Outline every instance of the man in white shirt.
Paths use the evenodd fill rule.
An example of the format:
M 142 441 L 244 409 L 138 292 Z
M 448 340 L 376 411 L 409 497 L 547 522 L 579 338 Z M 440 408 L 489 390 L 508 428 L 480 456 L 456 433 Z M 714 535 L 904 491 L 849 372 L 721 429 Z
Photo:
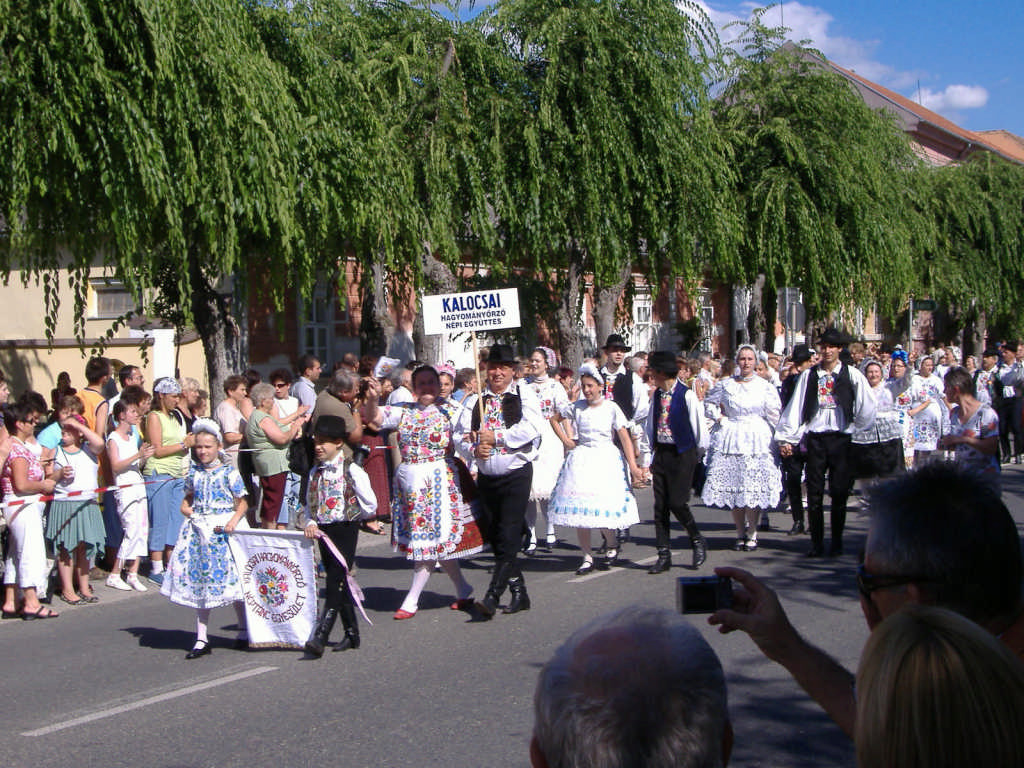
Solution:
M 386 401 L 386 405 L 401 405 L 411 403 L 416 399 L 411 390 L 412 373 L 415 367 L 418 367 L 418 363 L 414 364 L 410 363 L 395 373 L 392 379 L 394 387 L 392 391 L 388 396 Z
M 490 540 L 496 560 L 491 582 L 483 599 L 475 605 L 485 619 L 493 618 L 507 585 L 512 595 L 504 613 L 511 614 L 531 608 L 517 557 L 525 527 L 525 514 L 532 482 L 533 460 L 537 457 L 543 423 L 540 404 L 532 388 L 514 382 L 515 357 L 511 346 L 499 344 L 491 347 L 486 360 L 488 385 L 480 396 L 467 396 L 453 432 L 462 435 L 462 441 L 472 443 L 478 471 L 477 483 L 480 500 L 488 514 Z
M 984 404 L 989 405 L 993 404 L 992 385 L 992 379 L 995 373 L 999 357 L 999 350 L 991 348 L 983 351 L 981 368 L 974 372 L 974 378 L 977 399 Z
M 851 436 L 854 431 L 864 429 L 873 424 L 875 408 L 866 379 L 854 366 L 840 363 L 839 354 L 847 340 L 837 329 L 830 327 L 821 336 L 819 342 L 821 362 L 800 374 L 792 396 L 782 412 L 775 436 L 783 458 L 791 456 L 799 443 L 804 442 L 807 457 L 805 469 L 807 492 L 807 512 L 812 544 L 807 557 L 821 557 L 824 553 L 824 526 L 823 501 L 826 471 L 829 476 L 829 489 L 831 500 L 831 546 L 828 554 L 834 557 L 842 554 L 842 535 L 845 524 L 847 500 L 852 486 L 852 469 L 849 459 Z

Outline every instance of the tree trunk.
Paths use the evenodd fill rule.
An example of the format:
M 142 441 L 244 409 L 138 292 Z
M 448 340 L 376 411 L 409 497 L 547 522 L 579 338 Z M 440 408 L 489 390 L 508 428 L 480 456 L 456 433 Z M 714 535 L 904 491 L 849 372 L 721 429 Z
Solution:
M 730 352 L 734 354 L 740 345 L 749 343 L 750 336 L 748 325 L 748 321 L 750 310 L 750 289 L 744 286 L 733 286 L 732 293 L 732 319 Z
M 765 350 L 765 343 L 767 332 L 767 326 L 764 308 L 763 293 L 766 280 L 766 275 L 760 272 L 750 289 L 750 302 L 747 317 L 747 325 L 750 341 L 758 350 Z
M 595 276 L 594 294 L 595 337 L 598 345 L 603 345 L 608 336 L 615 332 L 615 320 L 618 307 L 626 285 L 631 277 L 631 265 L 627 263 L 619 271 L 614 282 L 608 285 L 598 285 Z
M 978 355 L 982 354 L 986 348 L 987 326 L 987 314 L 983 311 L 976 311 L 974 321 L 966 326 L 963 333 L 963 348 L 962 353 L 965 358 L 968 354 Z
M 191 266 L 191 307 L 195 328 L 201 339 L 205 355 L 211 402 L 210 406 L 211 412 L 223 398 L 222 384 L 228 375 L 244 370 L 245 362 L 241 353 L 242 334 L 238 323 L 232 313 L 231 295 L 218 293 L 202 273 L 197 259 L 193 258 Z
M 363 274 L 362 309 L 359 333 L 362 354 L 381 356 L 387 353 L 389 343 L 395 332 L 395 321 L 388 306 L 387 293 L 387 274 L 380 260 L 374 260 L 373 265 Z
M 445 294 L 457 292 L 457 278 L 449 267 L 433 256 L 429 244 L 425 244 L 422 257 L 423 277 L 423 295 Z M 442 338 L 438 335 L 427 336 L 424 332 L 423 313 L 418 310 L 415 316 L 413 332 L 414 347 L 416 359 L 433 365 L 442 362 Z
M 582 254 L 574 248 L 569 257 L 569 264 L 564 274 L 556 316 L 556 321 L 559 337 L 562 363 L 575 371 L 582 363 L 584 356 L 584 348 L 580 321 L 583 298 L 584 282 L 583 276 L 584 272 Z

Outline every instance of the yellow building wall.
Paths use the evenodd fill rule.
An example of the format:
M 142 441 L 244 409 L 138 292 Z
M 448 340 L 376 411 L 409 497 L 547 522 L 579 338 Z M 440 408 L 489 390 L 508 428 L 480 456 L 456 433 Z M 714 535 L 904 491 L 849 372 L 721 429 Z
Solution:
M 96 291 L 90 291 L 90 300 L 86 312 L 84 345 L 74 339 L 74 302 L 66 274 L 61 276 L 58 287 L 60 303 L 53 340 L 47 341 L 44 313 L 44 290 L 42 281 L 30 280 L 26 286 L 22 284 L 20 271 L 13 270 L 6 285 L 0 285 L 0 304 L 3 320 L 0 330 L 0 369 L 9 382 L 12 398 L 29 389 L 42 393 L 48 399 L 60 371 L 68 371 L 72 386 L 78 388 L 85 385 L 84 369 L 91 352 L 110 327 L 112 320 L 108 317 L 96 317 Z M 136 365 L 143 369 L 147 388 L 153 384 L 152 341 L 132 337 L 129 328 L 121 328 L 102 353 L 112 360 L 115 372 L 124 364 Z M 202 388 L 210 390 L 201 342 L 192 333 L 190 339 L 175 348 L 179 376 L 197 378 Z M 102 268 L 93 268 L 90 280 L 108 279 L 112 273 Z M 148 349 L 148 359 L 144 359 L 141 343 Z

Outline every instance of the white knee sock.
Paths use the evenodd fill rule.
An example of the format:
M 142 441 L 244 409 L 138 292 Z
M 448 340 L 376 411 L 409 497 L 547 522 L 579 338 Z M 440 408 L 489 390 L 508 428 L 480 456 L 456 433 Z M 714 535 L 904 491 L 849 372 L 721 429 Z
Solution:
M 203 643 L 208 643 L 208 625 L 211 609 L 196 609 L 196 644 Z
M 413 613 L 417 611 L 419 598 L 430 576 L 434 566 L 434 562 L 415 562 L 411 586 L 401 606 L 401 610 L 407 611 Z
M 457 598 L 461 600 L 468 598 L 473 590 L 464 577 L 462 573 L 461 568 L 457 560 L 444 560 L 439 563 L 455 586 Z

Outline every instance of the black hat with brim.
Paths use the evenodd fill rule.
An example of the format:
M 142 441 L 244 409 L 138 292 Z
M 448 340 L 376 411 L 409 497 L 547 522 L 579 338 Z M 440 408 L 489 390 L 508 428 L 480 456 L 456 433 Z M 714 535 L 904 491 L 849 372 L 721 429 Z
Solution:
M 495 364 L 514 365 L 516 361 L 512 347 L 505 344 L 497 344 L 492 346 L 491 345 L 486 361 L 489 364 Z
M 819 336 L 819 345 L 824 346 L 843 347 L 851 342 L 851 338 L 834 327 L 829 327 Z
M 676 376 L 679 371 L 679 366 L 675 354 L 669 351 L 662 351 L 652 352 L 648 359 L 648 370 L 668 376 Z
M 608 337 L 606 343 L 602 349 L 606 351 L 620 349 L 624 351 L 631 351 L 631 347 L 627 345 L 621 335 L 612 333 Z

